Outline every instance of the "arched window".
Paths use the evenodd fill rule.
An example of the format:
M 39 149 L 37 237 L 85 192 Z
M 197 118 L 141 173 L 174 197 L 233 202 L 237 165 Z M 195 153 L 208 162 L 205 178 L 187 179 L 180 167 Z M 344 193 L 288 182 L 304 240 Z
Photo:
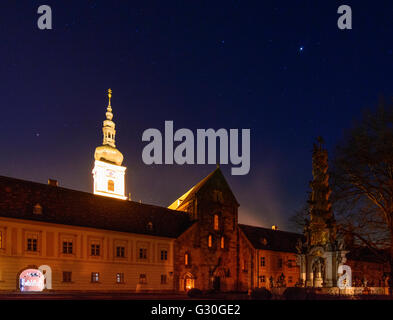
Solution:
M 216 213 L 214 216 L 214 230 L 219 230 L 219 217 Z
M 189 253 L 185 253 L 184 258 L 184 262 L 185 266 L 189 266 L 190 264 L 190 257 Z
M 224 250 L 225 244 L 225 239 L 223 235 L 221 238 L 220 245 L 222 250 L 223 248 Z
M 114 192 L 114 181 L 112 180 L 108 180 L 108 191 L 110 191 Z
M 208 247 L 211 248 L 212 246 L 212 235 L 209 235 L 208 238 Z

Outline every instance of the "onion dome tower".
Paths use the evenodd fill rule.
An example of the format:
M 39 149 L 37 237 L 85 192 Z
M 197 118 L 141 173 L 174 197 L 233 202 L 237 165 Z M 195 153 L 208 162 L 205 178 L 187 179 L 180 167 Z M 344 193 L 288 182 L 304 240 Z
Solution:
M 112 120 L 113 116 L 111 104 L 112 90 L 109 88 L 108 93 L 109 102 L 107 107 L 106 118 L 103 122 L 103 144 L 95 149 L 94 159 L 95 157 L 94 167 L 92 172 L 94 181 L 94 194 L 116 198 L 124 200 L 128 198 L 125 195 L 125 175 L 126 167 L 122 166 L 123 156 L 121 152 L 116 148 L 115 141 L 116 130 L 115 129 L 115 124 Z

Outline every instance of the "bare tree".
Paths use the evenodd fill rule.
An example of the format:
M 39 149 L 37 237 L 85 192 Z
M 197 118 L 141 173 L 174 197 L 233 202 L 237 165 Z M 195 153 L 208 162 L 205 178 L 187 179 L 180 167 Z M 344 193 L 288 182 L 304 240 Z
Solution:
M 376 255 L 390 263 L 389 289 L 391 294 L 393 290 L 393 104 L 381 101 L 377 109 L 373 111 L 366 111 L 361 120 L 352 127 L 338 146 L 334 157 L 332 171 L 333 201 L 335 214 L 340 222 L 339 226 L 342 233 L 352 235 L 358 243 L 368 246 Z

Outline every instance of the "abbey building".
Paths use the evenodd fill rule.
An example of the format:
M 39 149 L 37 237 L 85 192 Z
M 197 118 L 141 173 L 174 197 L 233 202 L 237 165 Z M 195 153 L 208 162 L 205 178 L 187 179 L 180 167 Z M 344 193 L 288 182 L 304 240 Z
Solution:
M 259 287 L 275 288 L 299 285 L 302 276 L 299 269 L 297 244 L 304 241 L 303 235 L 274 229 L 238 224 L 238 209 L 240 205 L 219 167 L 172 203 L 168 208 L 134 202 L 126 196 L 125 180 L 126 168 L 123 164 L 123 154 L 116 148 L 115 139 L 116 133 L 111 103 L 112 92 L 108 91 L 109 101 L 103 127 L 103 144 L 96 148 L 94 156 L 93 181 L 93 194 L 59 187 L 56 183 L 43 184 L 0 176 L 0 291 L 39 291 L 44 290 L 71 291 L 184 292 L 190 289 L 225 291 L 245 291 Z M 373 271 L 367 279 L 380 286 L 383 280 L 384 266 L 370 261 L 366 268 Z M 361 269 L 364 265 L 353 250 L 352 257 L 353 265 Z M 365 273 L 362 268 L 356 275 L 364 278 Z

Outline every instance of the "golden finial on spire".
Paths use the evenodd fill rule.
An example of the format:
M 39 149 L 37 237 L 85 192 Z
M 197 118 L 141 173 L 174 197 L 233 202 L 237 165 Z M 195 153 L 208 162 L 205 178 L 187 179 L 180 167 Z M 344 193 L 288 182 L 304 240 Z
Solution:
M 108 120 L 112 120 L 113 116 L 112 111 L 111 104 L 112 90 L 110 89 L 108 89 L 108 99 L 109 97 L 108 105 L 107 109 L 106 116 Z
M 108 91 L 108 95 L 109 101 L 108 106 L 111 106 L 111 99 L 112 95 L 112 91 L 109 87 Z

